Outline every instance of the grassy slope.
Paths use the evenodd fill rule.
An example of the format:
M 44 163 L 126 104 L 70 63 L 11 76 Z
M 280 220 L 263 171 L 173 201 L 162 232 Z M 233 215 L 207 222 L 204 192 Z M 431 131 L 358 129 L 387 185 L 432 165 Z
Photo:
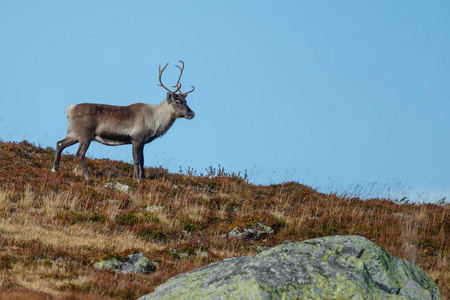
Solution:
M 320 236 L 356 234 L 367 237 L 396 256 L 414 261 L 427 271 L 438 284 L 444 299 L 450 299 L 450 222 L 449 205 L 421 204 L 398 204 L 386 199 L 363 200 L 322 194 L 306 186 L 292 182 L 268 186 L 258 186 L 250 184 L 240 176 L 225 173 L 223 169 L 209 169 L 206 175 L 198 176 L 189 171 L 184 174 L 171 174 L 162 168 L 149 168 L 146 173 L 151 179 L 139 182 L 132 181 L 132 165 L 107 159 L 87 161 L 94 178 L 86 182 L 80 173 L 76 159 L 70 155 L 63 156 L 60 174 L 50 173 L 54 151 L 50 148 L 45 149 L 26 143 L 0 143 L 0 298 L 28 299 L 32 296 L 37 299 L 133 299 L 148 293 L 174 275 L 229 257 L 255 254 L 259 246 L 273 246 L 286 241 L 299 241 Z M 151 260 L 159 262 L 157 271 L 148 275 L 119 275 L 106 271 L 99 271 L 92 268 L 95 262 L 114 257 L 119 258 L 140 250 Z M 260 220 L 273 227 L 277 233 L 264 240 L 237 240 L 220 237 L 236 226 L 250 226 Z M 104 186 L 105 182 L 115 181 L 129 185 L 132 191 L 126 194 Z M 179 258 L 171 249 L 194 255 L 187 258 Z M 164 207 L 150 212 L 145 209 L 152 204 Z M 208 257 L 195 255 L 197 249 L 208 252 Z

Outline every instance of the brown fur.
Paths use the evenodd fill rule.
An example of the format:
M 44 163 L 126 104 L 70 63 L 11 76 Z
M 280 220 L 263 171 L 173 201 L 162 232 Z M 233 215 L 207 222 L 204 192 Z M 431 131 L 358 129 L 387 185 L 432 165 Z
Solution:
M 144 165 L 143 149 L 145 144 L 150 142 L 167 132 L 177 118 L 183 118 L 192 119 L 195 114 L 188 106 L 185 99 L 187 94 L 176 94 L 169 92 L 166 99 L 158 105 L 138 103 L 127 106 L 117 106 L 86 103 L 68 106 L 66 113 L 69 122 L 67 137 L 57 143 L 55 158 L 52 171 L 58 171 L 62 151 L 67 147 L 80 142 L 80 144 L 76 154 L 87 180 L 91 177 L 85 162 L 85 154 L 92 140 L 111 146 L 127 144 L 133 144 L 134 179 L 145 179 L 143 163 Z

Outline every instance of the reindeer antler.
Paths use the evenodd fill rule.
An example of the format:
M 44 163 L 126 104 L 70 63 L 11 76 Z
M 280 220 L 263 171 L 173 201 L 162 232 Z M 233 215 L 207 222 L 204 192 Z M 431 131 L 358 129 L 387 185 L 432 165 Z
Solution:
M 184 67 L 184 62 L 181 60 L 178 61 L 182 63 L 182 67 L 181 67 L 177 65 L 175 65 L 176 67 L 180 69 L 180 74 L 178 78 L 178 80 L 175 86 L 173 87 L 177 87 L 180 81 L 181 77 L 183 73 Z M 181 88 L 181 83 L 180 86 Z
M 186 95 L 194 91 L 195 89 L 195 87 L 194 86 L 190 86 L 192 87 L 192 90 L 188 92 L 183 93 L 182 94 L 180 90 L 180 94 L 185 95 Z M 181 89 L 181 86 L 180 87 Z
M 178 85 L 184 70 L 184 62 L 181 60 L 178 61 L 182 63 L 182 67 L 181 67 L 177 65 L 175 66 L 178 67 L 180 69 L 180 73 L 177 83 L 175 87 L 179 86 Z M 183 93 L 180 90 L 180 94 L 183 95 L 187 95 L 187 94 L 192 92 L 196 89 L 195 88 L 194 86 L 190 86 L 193 88 L 191 91 Z M 180 89 L 181 87 L 181 83 L 179 87 Z
M 174 94 L 180 90 L 181 86 L 180 84 L 180 87 L 179 87 L 174 91 L 169 90 L 168 88 L 164 86 L 161 79 L 162 75 L 162 74 L 166 68 L 168 64 L 167 62 L 165 66 L 161 71 L 161 64 L 159 67 L 159 82 L 160 82 L 159 86 L 163 87 L 165 89 L 169 92 L 173 94 Z M 178 86 L 178 83 L 177 84 Z
M 175 86 L 172 86 L 177 89 L 173 92 L 163 85 L 161 79 L 162 74 L 166 68 L 168 64 L 168 62 L 165 66 L 161 71 L 161 64 L 159 67 L 159 80 L 160 84 L 159 85 L 171 93 L 174 94 L 179 91 L 181 95 L 185 95 L 184 96 L 194 91 L 195 89 L 195 87 L 194 86 L 190 86 L 193 88 L 191 91 L 183 93 L 180 91 L 181 87 L 181 85 L 180 80 L 184 70 L 184 62 L 181 60 L 178 61 L 181 62 L 182 66 L 182 67 L 175 65 L 176 67 L 180 69 L 180 74 L 178 78 L 177 82 Z

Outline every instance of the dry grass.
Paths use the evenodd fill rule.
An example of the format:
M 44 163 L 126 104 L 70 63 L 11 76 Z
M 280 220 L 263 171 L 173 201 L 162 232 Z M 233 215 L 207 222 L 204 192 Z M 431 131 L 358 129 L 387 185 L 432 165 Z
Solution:
M 171 174 L 161 167 L 147 169 L 150 179 L 138 183 L 131 179 L 132 165 L 108 160 L 87 160 L 95 179 L 87 181 L 76 171 L 77 162 L 73 156 L 63 156 L 61 173 L 55 174 L 50 172 L 53 156 L 53 148 L 43 149 L 22 141 L 22 143 L 0 143 L 0 299 L 134 299 L 152 291 L 155 287 L 176 275 L 228 257 L 256 254 L 259 246 L 272 246 L 288 241 L 299 241 L 320 236 L 357 234 L 368 238 L 395 255 L 416 262 L 432 276 L 440 288 L 443 299 L 450 299 L 450 229 L 449 204 L 398 204 L 388 199 L 362 199 L 321 194 L 306 186 L 292 182 L 268 186 L 256 186 L 248 183 L 245 178 L 235 174 L 228 174 L 222 169 L 210 168 L 205 176 L 196 176 L 190 169 L 184 174 Z M 159 263 L 157 271 L 147 275 L 126 275 L 97 270 L 92 267 L 95 262 L 113 257 L 122 257 L 133 252 L 143 252 L 150 259 Z M 263 239 L 236 240 L 222 237 L 236 226 L 245 227 L 261 220 L 275 229 L 275 234 Z M 130 186 L 131 192 L 124 193 L 103 185 L 107 182 L 119 182 Z M 199 250 L 208 252 L 208 257 L 194 255 Z M 179 253 L 188 253 L 190 257 L 180 258 L 172 249 Z

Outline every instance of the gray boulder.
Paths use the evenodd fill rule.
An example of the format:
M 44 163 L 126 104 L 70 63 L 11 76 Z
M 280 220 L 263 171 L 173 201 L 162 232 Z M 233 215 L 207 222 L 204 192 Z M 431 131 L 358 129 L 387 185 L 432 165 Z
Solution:
M 351 299 L 440 299 L 440 292 L 432 279 L 423 269 L 411 262 L 395 257 L 364 237 L 356 236 L 330 236 L 301 242 L 280 245 L 253 256 L 231 258 L 176 276 L 157 288 L 153 293 L 143 296 L 138 300 L 161 299 Z
M 128 255 L 122 262 L 114 258 L 110 260 L 98 262 L 94 264 L 95 268 L 100 270 L 105 269 L 118 273 L 129 274 L 146 274 L 152 272 L 156 270 L 156 263 L 151 262 L 141 253 L 136 253 Z

